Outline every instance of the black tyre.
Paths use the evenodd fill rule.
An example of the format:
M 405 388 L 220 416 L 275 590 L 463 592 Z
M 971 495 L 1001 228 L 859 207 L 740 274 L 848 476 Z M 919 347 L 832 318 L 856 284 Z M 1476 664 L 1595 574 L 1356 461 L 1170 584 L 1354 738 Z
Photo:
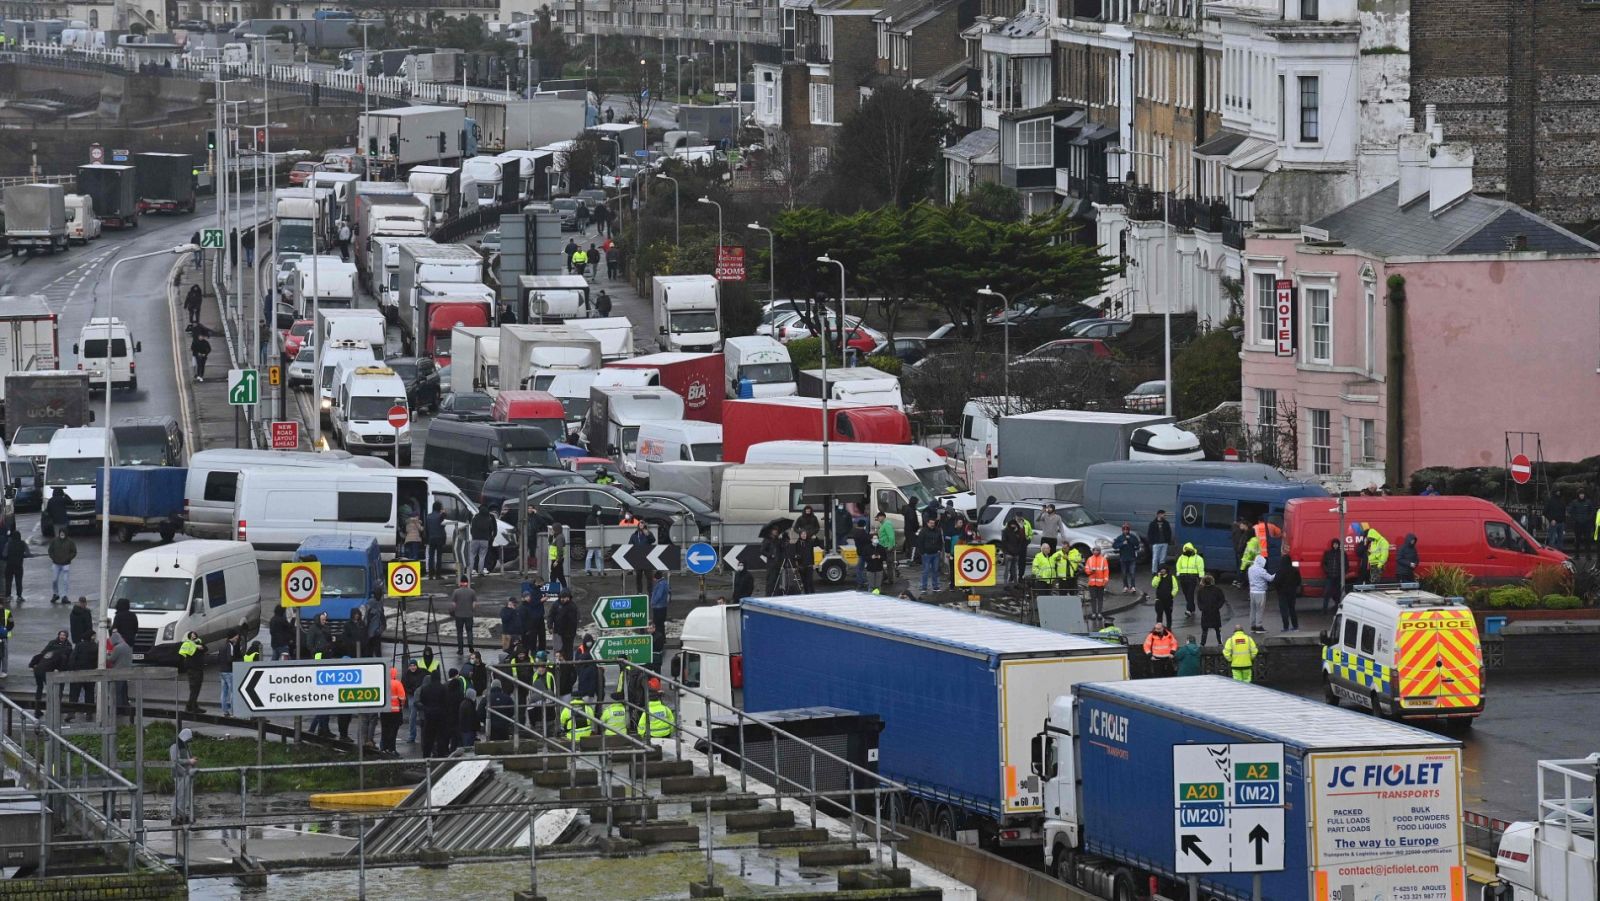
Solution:
M 1332 706 L 1336 707 L 1340 705 L 1340 697 L 1336 694 L 1330 680 L 1324 679 L 1324 698 L 1326 703 Z
M 1138 896 L 1135 890 L 1133 877 L 1130 871 L 1124 869 L 1117 872 L 1113 879 L 1113 901 L 1137 901 Z
M 915 829 L 925 832 L 931 831 L 932 819 L 926 802 L 919 800 L 912 802 L 909 813 L 908 825 Z
M 933 827 L 934 834 L 947 840 L 954 841 L 956 837 L 956 825 L 954 812 L 947 806 L 941 805 L 936 814 Z

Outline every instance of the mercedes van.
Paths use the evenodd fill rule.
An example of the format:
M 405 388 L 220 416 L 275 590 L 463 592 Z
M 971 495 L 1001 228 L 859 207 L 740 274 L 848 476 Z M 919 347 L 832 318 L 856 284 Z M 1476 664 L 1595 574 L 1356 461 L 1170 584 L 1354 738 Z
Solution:
M 44 488 L 44 496 L 46 504 L 56 488 L 63 488 L 68 498 L 68 526 L 88 524 L 94 522 L 97 506 L 97 478 L 105 466 L 107 456 L 116 457 L 116 439 L 110 429 L 99 427 L 60 428 L 52 435 L 46 457 Z
M 346 451 L 313 452 L 242 449 L 213 449 L 196 452 L 191 458 L 186 476 L 184 505 L 185 533 L 194 538 L 218 539 L 232 537 L 239 476 L 243 470 L 295 470 L 332 467 L 381 469 L 390 467 L 389 462 L 377 457 L 354 457 Z
M 255 553 L 247 542 L 193 540 L 173 543 L 135 552 L 123 565 L 112 594 L 113 604 L 126 598 L 139 623 L 133 649 L 135 661 L 172 665 L 177 662 L 177 651 L 189 631 L 196 631 L 208 645 L 224 639 L 230 630 L 237 628 L 247 641 L 260 630 L 260 588 Z

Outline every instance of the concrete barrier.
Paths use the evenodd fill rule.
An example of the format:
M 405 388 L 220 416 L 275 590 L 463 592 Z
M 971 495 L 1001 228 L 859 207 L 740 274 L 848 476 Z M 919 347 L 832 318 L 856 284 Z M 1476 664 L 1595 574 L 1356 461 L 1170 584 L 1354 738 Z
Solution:
M 1055 880 L 1043 872 L 976 848 L 943 839 L 905 827 L 900 829 L 908 838 L 899 845 L 901 852 L 975 889 L 982 901 L 1100 901 L 1095 896 Z

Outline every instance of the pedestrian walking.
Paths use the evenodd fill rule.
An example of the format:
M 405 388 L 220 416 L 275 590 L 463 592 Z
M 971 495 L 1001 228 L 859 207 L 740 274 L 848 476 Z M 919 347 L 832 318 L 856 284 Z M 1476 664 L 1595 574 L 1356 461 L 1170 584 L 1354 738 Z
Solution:
M 1133 532 L 1129 523 L 1123 523 L 1120 535 L 1112 542 L 1112 549 L 1116 553 L 1123 587 L 1123 593 L 1127 594 L 1136 593 L 1137 564 L 1141 548 L 1140 538 Z
M 566 261 L 566 270 L 568 274 L 573 273 L 573 256 L 579 251 L 579 246 L 574 237 L 565 246 L 563 250 Z
M 1105 592 L 1109 579 L 1109 562 L 1105 556 L 1102 547 L 1097 543 L 1084 565 L 1090 596 L 1090 617 L 1097 621 L 1104 619 L 1104 606 Z
M 1196 591 L 1202 577 L 1206 574 L 1204 558 L 1198 553 L 1193 544 L 1185 542 L 1176 561 L 1175 572 L 1184 597 L 1186 618 L 1192 618 L 1195 611 L 1195 603 Z
M 1209 632 L 1215 632 L 1219 645 L 1222 641 L 1220 634 L 1222 609 L 1226 604 L 1226 597 L 1211 575 L 1206 575 L 1197 593 L 1197 601 L 1200 612 L 1200 625 L 1201 629 L 1200 642 L 1203 647 L 1206 642 L 1206 637 Z
M 178 731 L 175 741 L 169 746 L 169 761 L 174 782 L 174 791 L 171 824 L 179 825 L 193 822 L 193 784 L 198 761 L 190 746 L 193 736 L 192 730 L 184 728 Z
M 1202 651 L 1195 638 L 1192 634 L 1174 654 L 1177 676 L 1197 676 L 1201 674 L 1202 660 Z
M 1284 633 L 1299 630 L 1297 607 L 1297 600 L 1301 593 L 1302 581 L 1299 570 L 1287 553 L 1280 560 L 1278 571 L 1273 575 L 1272 584 L 1277 594 L 1280 616 Z
M 473 633 L 474 629 L 473 621 L 477 595 L 464 574 L 459 580 L 458 586 L 451 595 L 451 608 L 455 629 L 458 656 L 464 656 L 466 651 L 474 647 Z
M 1252 562 L 1246 573 L 1249 595 L 1250 617 L 1250 632 L 1263 632 L 1267 631 L 1262 622 L 1267 593 L 1272 583 L 1272 575 L 1268 569 L 1265 555 L 1258 555 Z
M 1558 550 L 1565 550 L 1565 532 L 1568 505 L 1563 492 L 1558 489 L 1551 493 L 1544 506 L 1544 513 L 1547 529 L 1545 545 Z M 1401 577 L 1401 581 L 1409 581 L 1405 577 Z
M 196 325 L 200 322 L 203 298 L 203 294 L 200 285 L 196 284 L 190 286 L 185 296 L 184 307 L 187 314 L 187 323 L 191 326 Z
M 350 244 L 352 235 L 350 227 L 348 223 L 341 220 L 338 227 L 337 234 L 337 241 L 339 252 L 341 257 L 341 261 L 348 262 L 349 258 Z
M 70 604 L 69 587 L 69 576 L 72 563 L 78 552 L 76 543 L 69 536 L 66 528 L 57 530 L 47 545 L 47 554 L 52 564 L 52 592 L 51 603 Z
M 1172 529 L 1164 510 L 1158 510 L 1154 517 L 1147 527 L 1146 541 L 1150 545 L 1151 553 L 1151 565 L 1153 571 L 1159 569 L 1168 558 L 1168 551 L 1172 541 Z
M 243 660 L 242 638 L 237 628 L 229 630 L 218 656 L 220 690 L 220 707 L 223 716 L 233 716 L 233 691 L 234 685 L 233 664 Z
M 2 594 L 14 597 L 19 608 L 25 602 L 23 591 L 23 581 L 25 560 L 31 556 L 26 540 L 17 529 L 13 526 L 8 534 L 4 550 L 6 590 Z M 64 523 L 61 530 L 65 531 Z
M 1406 583 L 1415 581 L 1417 568 L 1420 562 L 1417 546 L 1417 536 L 1413 533 L 1407 533 L 1399 550 L 1395 552 L 1396 566 L 1396 577 L 1399 582 Z
M 1236 624 L 1233 633 L 1223 647 L 1223 657 L 1227 661 L 1233 680 L 1249 683 L 1253 681 L 1253 666 L 1258 653 L 1258 646 L 1254 639 L 1246 633 L 1242 627 Z
M 66 529 L 68 525 L 68 509 L 70 501 L 63 487 L 57 486 L 52 489 L 52 495 L 45 504 L 41 517 L 41 531 L 47 539 L 53 537 L 56 527 Z M 10 584 L 0 577 L 0 586 Z M 0 542 L 3 542 L 4 533 L 0 531 Z
M 488 561 L 489 549 L 498 532 L 498 524 L 495 516 L 487 505 L 479 508 L 472 518 L 469 527 L 469 561 L 462 573 L 463 577 L 469 572 L 476 575 L 486 575 L 488 571 Z
M 595 303 L 595 310 L 598 317 L 603 318 L 610 316 L 613 308 L 613 303 L 609 294 L 602 288 L 597 297 Z
M 93 613 L 89 608 L 86 596 L 81 596 L 72 606 L 69 613 L 69 629 L 71 640 L 75 644 L 94 630 L 94 620 Z
M 1170 629 L 1172 625 L 1172 616 L 1174 601 L 1179 591 L 1178 580 L 1169 571 L 1168 567 L 1164 565 L 1158 568 L 1152 580 L 1152 587 L 1155 593 L 1155 612 L 1157 621 L 1165 623 Z
M 190 343 L 190 351 L 192 355 L 196 382 L 203 383 L 206 363 L 212 349 L 209 341 L 205 335 L 197 329 Z
M 192 261 L 195 269 L 199 269 L 203 268 L 204 251 L 199 249 L 201 245 L 201 233 L 197 229 L 192 235 L 189 243 L 196 248 L 192 256 Z
M 620 271 L 621 251 L 620 247 L 609 238 L 604 249 L 606 262 L 607 276 L 611 281 L 619 278 Z
M 248 228 L 241 239 L 241 246 L 244 256 L 244 263 L 246 268 L 253 268 L 256 238 L 256 228 Z M 341 223 L 341 228 L 347 230 L 348 226 Z M 342 246 L 347 249 L 348 244 L 347 239 Z
M 1165 624 L 1158 621 L 1143 642 L 1143 649 L 1149 663 L 1152 676 L 1157 677 L 1171 676 L 1175 674 L 1175 655 L 1178 649 L 1176 637 L 1169 631 Z

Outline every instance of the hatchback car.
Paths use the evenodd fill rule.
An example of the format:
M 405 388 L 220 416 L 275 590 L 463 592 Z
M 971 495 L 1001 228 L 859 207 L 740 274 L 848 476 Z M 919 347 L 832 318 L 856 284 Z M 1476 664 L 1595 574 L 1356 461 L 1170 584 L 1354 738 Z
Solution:
M 1129 320 L 1113 319 L 1088 319 L 1074 322 L 1061 330 L 1063 337 L 1107 340 L 1119 337 L 1130 329 L 1133 323 Z
M 317 164 L 310 162 L 300 162 L 294 164 L 289 173 L 289 185 L 294 186 L 304 186 L 318 168 Z
M 287 372 L 287 379 L 290 386 L 310 386 L 313 380 L 313 375 L 315 371 L 315 348 L 309 343 L 303 342 L 289 366 Z
M 297 356 L 301 347 L 314 328 L 314 320 L 308 319 L 300 319 L 294 321 L 288 330 L 283 336 L 283 354 L 286 360 L 294 360 Z
M 488 394 L 480 392 L 451 392 L 443 397 L 435 411 L 437 415 L 469 415 L 480 414 L 487 417 L 492 410 L 493 400 Z
M 480 250 L 485 254 L 499 253 L 501 250 L 502 240 L 501 233 L 497 228 L 484 233 L 479 242 Z
M 1124 397 L 1124 406 L 1126 410 L 1133 412 L 1159 412 L 1163 410 L 1165 405 L 1166 382 L 1162 380 L 1155 380 L 1141 383 Z
M 406 387 L 408 404 L 414 411 L 431 410 L 438 413 L 442 396 L 438 367 L 431 357 L 393 357 L 386 360 L 384 364 L 400 376 Z
M 579 201 L 571 197 L 555 198 L 551 203 L 551 208 L 558 214 L 560 225 L 562 231 L 578 231 L 578 225 L 577 214 Z
M 1100 359 L 1110 359 L 1113 355 L 1109 347 L 1101 340 L 1070 338 L 1051 341 L 1034 348 L 1015 360 L 1014 363 L 1028 364 L 1040 360 L 1060 361 L 1066 359 L 1077 359 L 1081 354 Z

